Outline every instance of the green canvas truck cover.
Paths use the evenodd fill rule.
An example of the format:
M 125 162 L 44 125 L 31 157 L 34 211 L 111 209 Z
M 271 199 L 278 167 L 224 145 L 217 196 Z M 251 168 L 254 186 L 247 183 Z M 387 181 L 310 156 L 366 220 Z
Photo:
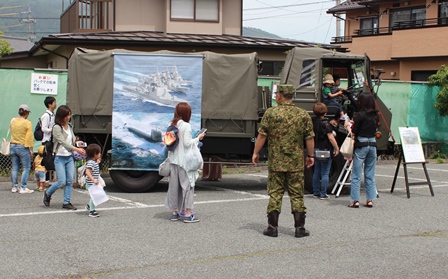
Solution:
M 200 52 L 196 53 L 187 53 L 193 55 L 202 55 L 204 59 L 203 70 L 202 119 L 258 120 L 258 94 L 257 87 L 258 57 L 257 53 L 241 54 L 221 54 L 210 52 Z M 73 114 L 85 116 L 93 116 L 98 115 L 107 116 L 112 115 L 113 81 L 114 77 L 114 53 L 129 53 L 145 55 L 152 54 L 188 54 L 168 51 L 146 52 L 139 52 L 119 49 L 99 51 L 81 48 L 76 48 L 69 59 L 67 103 Z

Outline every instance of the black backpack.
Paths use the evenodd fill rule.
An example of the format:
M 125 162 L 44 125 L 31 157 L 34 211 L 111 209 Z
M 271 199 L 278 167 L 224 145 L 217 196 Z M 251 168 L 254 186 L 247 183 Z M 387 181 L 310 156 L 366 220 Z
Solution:
M 43 137 L 44 134 L 42 130 L 42 125 L 41 118 L 39 118 L 38 122 L 35 127 L 34 132 L 34 136 L 35 140 L 40 141 L 44 138 Z M 51 120 L 51 114 L 47 112 L 45 113 L 49 114 Z
M 45 142 L 44 147 L 44 155 L 42 160 L 41 163 L 46 169 L 47 170 L 55 170 L 54 160 L 55 156 L 54 151 L 53 135 L 51 133 L 51 137 L 49 141 Z M 55 124 L 55 125 L 59 125 L 60 126 L 59 124 Z

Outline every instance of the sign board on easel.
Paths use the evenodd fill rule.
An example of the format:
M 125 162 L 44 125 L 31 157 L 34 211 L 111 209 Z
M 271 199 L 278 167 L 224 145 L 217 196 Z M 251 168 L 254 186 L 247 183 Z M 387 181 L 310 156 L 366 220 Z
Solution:
M 408 163 L 416 163 L 425 162 L 425 159 L 421 142 L 418 127 L 399 127 L 399 131 L 405 160 Z
M 399 129 L 401 140 L 401 149 L 398 162 L 390 192 L 393 193 L 394 189 L 396 183 L 401 162 L 403 161 L 405 183 L 407 195 L 408 198 L 410 198 L 410 186 L 415 185 L 428 185 L 430 190 L 431 195 L 434 196 L 434 193 L 429 176 L 426 166 L 426 161 L 424 156 L 423 149 L 421 143 L 419 132 L 417 127 L 399 127 Z M 407 164 L 421 164 L 426 178 L 426 182 L 410 182 L 407 170 Z

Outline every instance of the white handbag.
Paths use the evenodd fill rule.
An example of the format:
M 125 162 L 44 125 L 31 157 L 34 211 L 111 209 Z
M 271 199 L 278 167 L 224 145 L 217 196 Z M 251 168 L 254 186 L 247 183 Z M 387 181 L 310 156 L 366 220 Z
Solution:
M 1 153 L 4 155 L 9 155 L 10 153 L 10 141 L 7 141 L 4 137 L 2 140 Z
M 170 161 L 168 157 L 159 165 L 159 175 L 165 177 L 170 176 Z
M 6 155 L 10 155 L 10 139 L 9 141 L 7 140 L 9 136 L 10 130 L 10 128 L 9 127 L 6 138 L 3 138 L 2 140 L 1 153 L 6 156 Z M 10 124 L 11 126 L 11 124 L 14 119 L 15 118 L 12 118 Z
M 352 137 L 351 134 L 348 134 L 342 145 L 341 144 L 340 152 L 344 158 L 350 159 L 353 157 L 354 145 L 355 141 Z

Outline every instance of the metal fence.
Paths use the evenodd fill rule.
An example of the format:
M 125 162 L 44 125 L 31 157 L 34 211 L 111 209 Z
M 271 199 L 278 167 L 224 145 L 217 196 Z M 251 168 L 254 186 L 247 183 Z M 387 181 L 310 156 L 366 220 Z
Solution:
M 9 177 L 11 174 L 12 163 L 11 162 L 11 157 L 0 154 L 0 177 Z M 102 161 L 100 165 L 100 169 L 101 173 L 107 173 L 110 165 L 110 157 L 108 154 L 106 157 L 102 159 Z M 29 177 L 33 177 L 34 173 L 33 170 Z M 80 162 L 76 162 L 78 167 Z M 31 159 L 31 164 L 34 160 L 34 156 L 32 161 Z

